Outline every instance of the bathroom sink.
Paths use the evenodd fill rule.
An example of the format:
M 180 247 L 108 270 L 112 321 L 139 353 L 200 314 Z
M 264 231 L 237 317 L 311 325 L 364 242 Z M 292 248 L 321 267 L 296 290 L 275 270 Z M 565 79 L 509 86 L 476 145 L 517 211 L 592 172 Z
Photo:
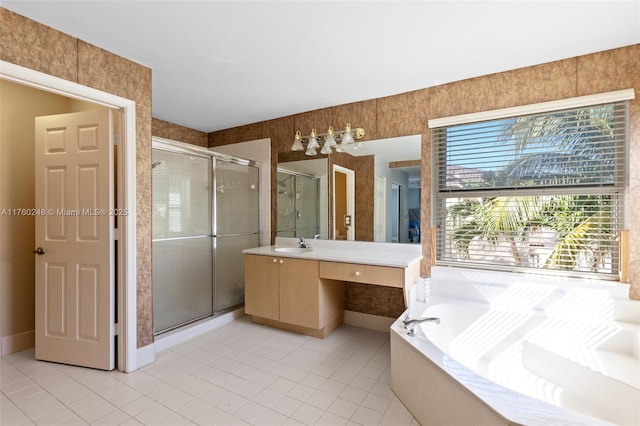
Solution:
M 277 252 L 286 253 L 293 253 L 300 254 L 308 252 L 314 250 L 311 248 L 291 247 L 277 247 L 273 249 L 273 250 Z

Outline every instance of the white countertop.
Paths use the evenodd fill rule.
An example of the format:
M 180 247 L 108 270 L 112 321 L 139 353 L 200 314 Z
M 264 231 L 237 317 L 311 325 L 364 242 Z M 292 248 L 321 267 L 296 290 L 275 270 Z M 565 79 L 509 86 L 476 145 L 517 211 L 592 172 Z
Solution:
M 405 244 L 351 241 L 319 240 L 305 240 L 312 249 L 303 253 L 277 251 L 278 248 L 289 247 L 298 247 L 298 238 L 292 238 L 276 237 L 276 245 L 252 248 L 243 250 L 243 253 L 248 254 L 326 261 L 406 268 L 422 259 L 421 244 Z

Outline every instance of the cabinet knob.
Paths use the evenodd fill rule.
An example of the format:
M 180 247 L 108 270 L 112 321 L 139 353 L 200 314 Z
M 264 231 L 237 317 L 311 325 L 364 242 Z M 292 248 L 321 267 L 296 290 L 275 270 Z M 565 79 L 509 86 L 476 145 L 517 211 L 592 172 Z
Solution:
M 283 264 L 284 262 L 281 258 L 279 261 L 280 264 Z
M 278 262 L 278 261 L 275 257 L 272 261 L 274 264 Z
M 355 271 L 355 276 L 358 277 L 360 276 L 360 272 L 359 271 Z

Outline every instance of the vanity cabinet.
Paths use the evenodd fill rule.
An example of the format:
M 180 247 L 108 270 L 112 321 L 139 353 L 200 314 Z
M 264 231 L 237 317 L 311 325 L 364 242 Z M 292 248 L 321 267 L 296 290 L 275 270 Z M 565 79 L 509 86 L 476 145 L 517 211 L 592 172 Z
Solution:
M 245 255 L 245 313 L 279 321 L 280 311 L 280 271 L 283 260 L 273 257 L 265 256 Z
M 251 315 L 254 322 L 265 324 L 319 337 L 325 337 L 342 323 L 344 308 L 344 283 L 329 280 L 320 280 L 318 260 L 308 260 L 285 257 L 254 255 L 246 254 L 245 259 L 245 313 Z
M 419 262 L 415 262 L 405 267 L 382 266 L 352 263 L 347 263 L 324 261 L 320 261 L 319 266 L 319 275 L 321 279 L 329 279 L 357 283 L 400 288 L 403 289 L 403 294 L 405 302 L 405 307 L 409 307 L 409 294 L 410 290 L 417 281 L 420 275 L 420 266 Z
M 298 238 L 277 237 L 275 245 L 257 247 L 243 250 L 245 257 L 245 312 L 253 317 L 251 321 L 318 337 L 325 337 L 343 323 L 345 312 L 345 287 L 363 289 L 370 294 L 394 294 L 399 297 L 398 291 L 383 291 L 365 286 L 382 286 L 402 289 L 407 307 L 408 292 L 418 279 L 420 273 L 421 247 L 417 245 L 405 245 L 392 243 L 352 242 L 340 242 L 324 240 L 314 240 L 311 249 L 300 250 Z M 370 302 L 366 293 L 362 303 L 378 303 L 378 299 Z
M 396 287 L 403 288 L 405 282 L 406 268 L 391 267 L 359 264 L 321 261 L 319 265 L 319 274 L 321 278 L 325 278 L 350 282 Z

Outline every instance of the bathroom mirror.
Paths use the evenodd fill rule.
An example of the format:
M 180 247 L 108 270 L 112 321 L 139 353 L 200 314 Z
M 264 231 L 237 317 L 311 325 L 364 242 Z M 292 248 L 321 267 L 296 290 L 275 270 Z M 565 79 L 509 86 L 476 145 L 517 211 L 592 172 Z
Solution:
M 288 237 L 321 238 L 325 239 L 329 238 L 327 213 L 329 197 L 327 192 L 328 188 L 327 161 L 326 158 L 294 160 L 278 163 L 276 192 L 277 202 L 277 218 L 276 222 L 277 230 L 277 236 Z
M 309 157 L 300 152 L 283 152 L 278 154 L 278 183 L 277 193 L 278 236 L 287 236 L 311 238 L 319 234 L 321 238 L 344 239 L 336 229 L 343 225 L 341 216 L 337 215 L 334 224 L 334 168 L 351 170 L 355 172 L 355 184 L 353 190 L 354 213 L 351 219 L 354 227 L 355 240 L 408 243 L 420 243 L 420 211 L 421 189 L 420 164 L 421 154 L 421 135 L 408 136 L 368 141 L 363 142 L 360 149 L 346 153 L 335 153 Z M 312 199 L 305 176 L 314 178 L 318 186 L 316 199 Z M 316 208 L 318 213 L 317 232 L 304 221 L 312 215 Z M 296 190 L 291 189 L 294 182 Z

